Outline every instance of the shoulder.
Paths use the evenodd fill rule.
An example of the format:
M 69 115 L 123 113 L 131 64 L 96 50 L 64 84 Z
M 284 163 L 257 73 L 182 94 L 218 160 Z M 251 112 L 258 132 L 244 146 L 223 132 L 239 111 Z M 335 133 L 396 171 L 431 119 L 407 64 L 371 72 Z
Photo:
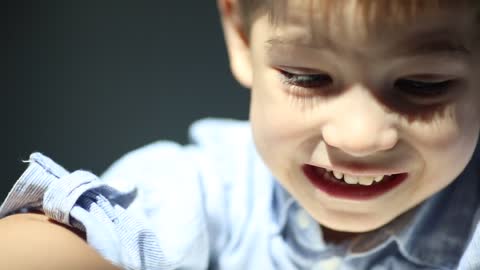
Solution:
M 270 207 L 270 194 L 272 190 L 272 177 L 257 154 L 252 138 L 250 124 L 246 121 L 208 118 L 194 122 L 189 129 L 191 144 L 185 145 L 162 141 L 153 143 L 129 153 L 113 164 L 102 178 L 118 188 L 126 187 L 134 183 L 140 187 L 142 206 L 152 217 L 151 221 L 164 230 L 167 225 L 160 221 L 169 218 L 173 233 L 180 227 L 192 228 L 192 221 L 204 220 L 206 224 L 198 223 L 197 229 L 206 225 L 210 234 L 210 244 L 220 253 L 233 235 L 244 235 L 246 227 L 253 222 L 258 222 L 260 218 L 252 219 L 252 216 L 268 219 Z
M 127 191 L 137 187 L 143 209 L 147 208 L 154 212 L 161 207 L 164 213 L 169 212 L 165 209 L 172 208 L 172 212 L 179 213 L 179 208 L 185 208 L 186 213 L 192 213 L 202 208 L 208 211 L 223 211 L 222 206 L 227 206 L 227 200 L 231 199 L 228 191 L 233 189 L 237 191 L 236 196 L 248 197 L 252 194 L 240 193 L 240 190 L 249 190 L 248 185 L 256 182 L 249 178 L 255 163 L 251 160 L 256 158 L 248 122 L 228 119 L 220 119 L 208 118 L 194 122 L 189 129 L 191 144 L 183 145 L 169 141 L 158 141 L 128 153 L 115 162 L 101 177 L 107 184 L 121 191 Z
M 118 188 L 126 188 L 134 182 L 144 179 L 148 180 L 161 178 L 165 179 L 170 177 L 181 178 L 198 177 L 200 172 L 209 167 L 220 167 L 230 164 L 235 164 L 230 162 L 222 162 L 236 157 L 245 159 L 248 154 L 245 147 L 251 140 L 250 130 L 248 122 L 229 119 L 206 118 L 195 122 L 189 127 L 189 136 L 191 140 L 191 144 L 187 145 L 181 145 L 175 142 L 169 141 L 158 141 L 147 145 L 126 154 L 110 166 L 110 168 L 101 176 L 105 181 L 110 182 Z
M 192 124 L 189 130 L 191 144 L 183 145 L 169 141 L 158 141 L 135 150 L 123 156 L 106 171 L 101 178 L 109 185 L 123 192 L 137 188 L 137 198 L 129 208 L 133 211 L 139 211 L 146 214 L 149 222 L 162 243 L 168 243 L 168 250 L 175 254 L 182 254 L 192 248 L 200 247 L 204 253 L 209 251 L 202 242 L 213 244 L 230 230 L 227 226 L 227 218 L 226 213 L 232 213 L 230 207 L 232 184 L 243 187 L 248 184 L 245 180 L 247 159 L 251 158 L 251 140 L 249 124 L 243 121 L 210 118 L 201 120 Z M 247 188 L 236 189 L 236 197 L 240 195 L 240 190 L 245 190 L 241 200 L 247 197 Z M 182 236 L 178 237 L 178 231 L 182 231 Z M 238 204 L 239 200 L 235 198 Z M 207 240 L 209 235 L 211 239 Z
M 258 161 L 254 145 L 249 122 L 227 119 L 206 118 L 195 122 L 190 128 L 189 132 L 192 143 L 198 149 L 194 155 L 197 162 L 202 165 L 201 169 L 205 174 L 221 180 L 223 185 L 245 184 L 245 181 L 233 181 L 234 175 L 244 176 L 252 171 L 254 163 Z
M 208 145 L 221 143 L 228 142 L 239 139 L 243 141 L 248 141 L 251 135 L 250 126 L 249 121 L 245 121 L 230 119 L 210 118 L 206 118 L 197 121 L 192 124 L 189 129 L 189 134 L 193 142 L 202 145 Z

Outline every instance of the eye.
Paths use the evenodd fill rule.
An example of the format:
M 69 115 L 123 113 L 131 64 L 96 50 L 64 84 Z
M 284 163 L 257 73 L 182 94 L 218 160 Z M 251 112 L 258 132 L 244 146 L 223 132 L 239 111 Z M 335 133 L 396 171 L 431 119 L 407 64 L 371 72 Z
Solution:
M 326 87 L 332 84 L 333 82 L 332 78 L 326 74 L 296 73 L 280 69 L 277 69 L 282 77 L 282 80 L 287 84 L 300 87 L 307 88 L 321 88 Z
M 421 98 L 432 98 L 441 96 L 447 93 L 454 85 L 456 81 L 454 80 L 436 80 L 404 79 L 400 79 L 394 82 L 394 88 L 403 92 L 409 95 L 415 96 Z

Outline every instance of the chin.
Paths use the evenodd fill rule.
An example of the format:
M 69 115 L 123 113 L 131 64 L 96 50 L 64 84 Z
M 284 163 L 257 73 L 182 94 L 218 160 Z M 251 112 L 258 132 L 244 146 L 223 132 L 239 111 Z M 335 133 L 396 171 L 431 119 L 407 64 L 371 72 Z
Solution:
M 323 226 L 336 231 L 352 233 L 366 233 L 381 228 L 381 227 L 386 224 L 375 225 L 371 225 L 369 224 L 365 226 L 358 226 L 358 222 L 357 224 L 333 224 L 333 226 L 329 226 L 332 224 L 327 224 L 319 223 Z
M 380 228 L 390 222 L 392 220 L 374 219 L 370 216 L 368 217 L 354 218 L 356 217 L 344 218 L 332 219 L 330 218 L 317 220 L 319 224 L 332 230 L 351 233 L 364 233 L 368 232 L 373 231 Z

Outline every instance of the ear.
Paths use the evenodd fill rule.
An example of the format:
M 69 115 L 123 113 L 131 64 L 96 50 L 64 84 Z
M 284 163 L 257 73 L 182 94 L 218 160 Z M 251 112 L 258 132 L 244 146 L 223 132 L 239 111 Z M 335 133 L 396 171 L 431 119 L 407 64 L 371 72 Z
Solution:
M 251 58 L 249 43 L 243 27 L 242 19 L 240 15 L 240 11 L 238 5 L 237 0 L 217 0 L 218 7 L 220 12 L 221 20 L 227 49 L 230 62 L 230 67 L 233 74 L 237 81 L 246 88 L 251 88 L 252 82 L 252 73 Z

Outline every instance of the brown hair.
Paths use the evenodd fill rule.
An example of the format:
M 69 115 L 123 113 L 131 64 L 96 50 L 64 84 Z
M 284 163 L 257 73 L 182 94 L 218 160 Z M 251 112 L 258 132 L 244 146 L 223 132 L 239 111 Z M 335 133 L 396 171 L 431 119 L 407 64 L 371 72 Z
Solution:
M 436 10 L 448 8 L 479 7 L 477 0 L 378 0 L 357 0 L 356 6 L 369 23 L 381 18 L 400 22 L 408 21 L 414 18 L 421 12 L 428 10 Z M 275 25 L 281 23 L 287 14 L 289 6 L 289 0 L 239 0 L 240 15 L 243 20 L 244 30 L 248 33 L 252 23 L 258 15 L 267 13 L 270 19 L 271 23 Z M 349 0 L 297 0 L 306 2 L 311 8 L 312 12 L 324 12 L 327 16 L 343 8 Z

